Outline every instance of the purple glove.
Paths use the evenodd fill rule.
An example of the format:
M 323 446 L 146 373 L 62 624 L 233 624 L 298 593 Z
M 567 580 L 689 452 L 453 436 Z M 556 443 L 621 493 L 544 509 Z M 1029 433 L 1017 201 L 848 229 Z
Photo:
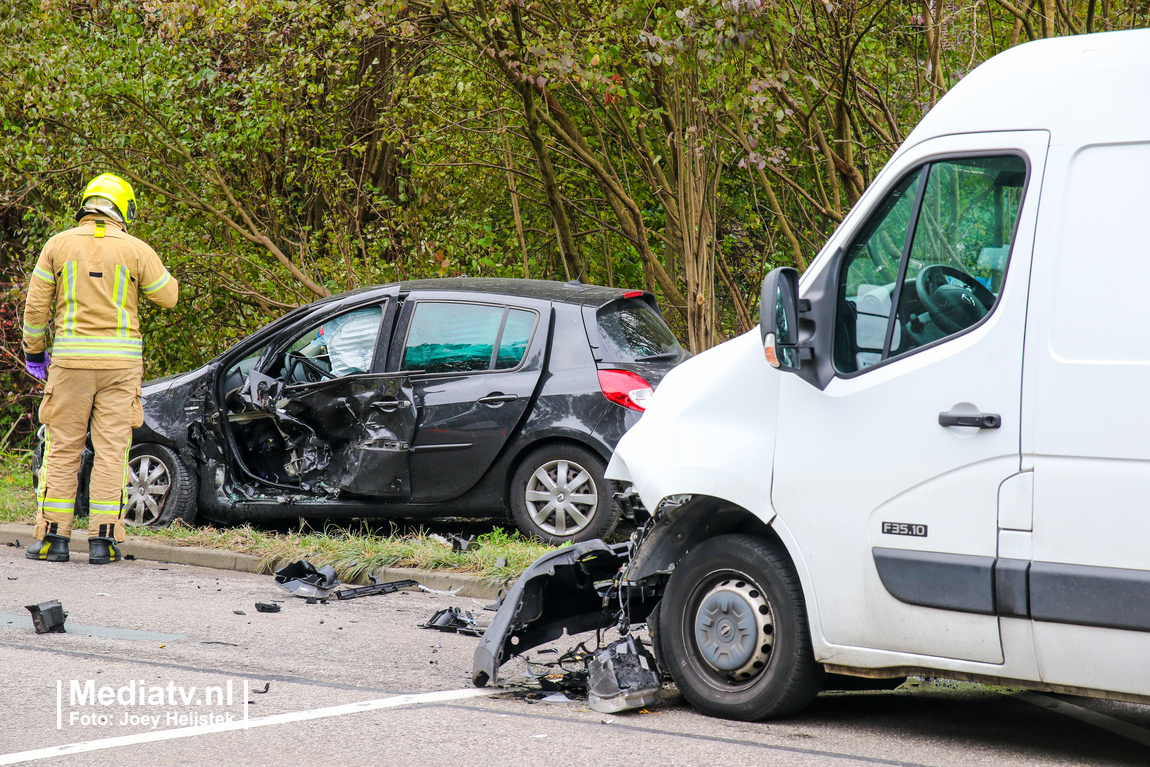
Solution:
M 42 361 L 35 361 L 26 358 L 25 366 L 28 372 L 34 377 L 40 380 L 46 380 L 48 367 L 50 363 L 50 358 L 47 352 L 42 352 Z

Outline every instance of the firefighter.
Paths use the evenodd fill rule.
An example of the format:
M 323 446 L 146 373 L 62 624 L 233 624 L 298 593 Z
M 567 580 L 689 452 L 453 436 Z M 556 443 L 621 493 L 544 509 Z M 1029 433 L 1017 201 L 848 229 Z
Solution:
M 38 414 L 47 431 L 39 473 L 35 541 L 26 549 L 27 558 L 67 562 L 82 453 L 89 430 L 94 454 L 89 485 L 89 563 L 104 564 L 121 560 L 125 532 L 122 518 L 123 496 L 133 427 L 141 425 L 142 340 L 138 317 L 138 293 L 167 309 L 177 304 L 178 286 L 151 247 L 125 231 L 137 212 L 132 186 L 113 174 L 103 174 L 92 180 L 82 192 L 76 227 L 54 235 L 43 248 L 29 283 L 23 326 L 23 347 L 27 372 L 46 383 Z M 45 348 L 45 333 L 54 307 L 54 338 L 50 358 Z

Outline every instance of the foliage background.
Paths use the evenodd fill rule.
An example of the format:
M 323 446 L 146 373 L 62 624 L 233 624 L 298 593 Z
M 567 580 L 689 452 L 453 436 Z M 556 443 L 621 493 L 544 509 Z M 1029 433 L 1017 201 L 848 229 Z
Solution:
M 131 179 L 141 207 L 133 232 L 153 245 L 181 283 L 181 302 L 174 311 L 143 310 L 148 377 L 197 367 L 284 310 L 329 293 L 392 280 L 465 275 L 567 279 L 652 289 L 682 340 L 697 352 L 752 326 L 759 280 L 774 265 L 805 265 L 911 128 L 953 82 L 997 52 L 1028 39 L 1145 26 L 1150 13 L 1147 0 L 607 0 L 593 5 L 580 0 L 8 0 L 0 12 L 0 320 L 0 450 L 29 436 L 39 387 L 21 367 L 19 333 L 25 283 L 44 240 L 70 223 L 84 182 L 109 170 Z

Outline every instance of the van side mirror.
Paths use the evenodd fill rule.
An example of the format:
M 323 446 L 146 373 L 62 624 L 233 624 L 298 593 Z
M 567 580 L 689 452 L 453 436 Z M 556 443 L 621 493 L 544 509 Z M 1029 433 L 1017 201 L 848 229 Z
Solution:
M 800 368 L 798 312 L 799 305 L 798 290 L 798 271 L 790 267 L 780 267 L 773 270 L 764 278 L 761 291 L 760 314 L 760 332 L 767 362 L 777 369 L 797 372 Z

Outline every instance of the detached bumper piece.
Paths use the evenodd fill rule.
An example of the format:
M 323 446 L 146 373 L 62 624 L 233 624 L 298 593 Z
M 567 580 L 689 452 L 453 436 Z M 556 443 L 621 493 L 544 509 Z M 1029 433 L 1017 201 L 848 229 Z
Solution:
M 640 708 L 651 705 L 655 702 L 661 683 L 655 660 L 643 645 L 632 636 L 627 636 L 598 651 L 587 661 L 588 681 L 588 703 L 592 709 L 601 713 L 617 713 L 625 710 Z
M 476 649 L 473 665 L 473 683 L 480 687 L 496 681 L 499 668 L 511 654 L 517 654 L 561 637 L 565 631 L 572 634 L 595 630 L 613 624 L 619 616 L 619 594 L 614 582 L 619 570 L 629 559 L 631 543 L 609 545 L 600 540 L 593 540 L 555 550 L 538 559 L 525 571 L 505 597 Z M 632 623 L 643 623 L 657 602 L 652 592 L 630 585 L 625 601 L 628 606 L 627 620 Z
M 457 607 L 449 607 L 435 613 L 422 627 L 450 633 L 456 633 L 477 636 L 481 636 L 483 632 L 482 628 L 478 626 L 476 618 L 470 612 L 464 611 Z
M 329 565 L 317 570 L 311 563 L 305 560 L 301 560 L 285 566 L 275 572 L 275 581 L 281 588 L 299 597 L 321 599 L 327 598 L 341 583 L 333 567 Z
M 37 634 L 54 633 L 66 633 L 64 625 L 67 615 L 58 599 L 34 605 L 27 605 L 26 609 L 30 611 L 34 627 Z
M 374 576 L 369 576 L 372 583 L 366 586 L 345 588 L 334 593 L 337 600 L 348 600 L 366 596 L 390 594 L 408 588 L 419 588 L 419 583 L 411 579 L 389 582 L 381 582 Z

